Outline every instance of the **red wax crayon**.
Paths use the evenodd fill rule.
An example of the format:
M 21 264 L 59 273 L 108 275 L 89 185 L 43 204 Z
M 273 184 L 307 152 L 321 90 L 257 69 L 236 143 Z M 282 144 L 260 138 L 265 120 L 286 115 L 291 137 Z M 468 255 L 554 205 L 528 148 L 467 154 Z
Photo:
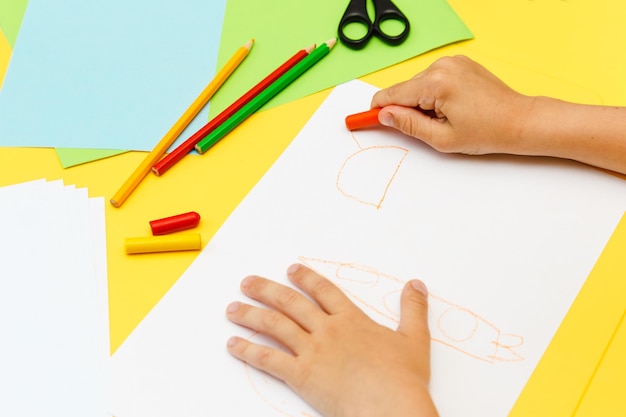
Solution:
M 378 115 L 381 109 L 380 108 L 376 108 L 368 111 L 355 114 L 347 116 L 345 120 L 346 126 L 350 131 L 374 126 L 380 125 Z
M 200 215 L 193 211 L 173 216 L 155 220 L 149 222 L 153 235 L 162 235 L 176 232 L 196 227 L 200 220 Z

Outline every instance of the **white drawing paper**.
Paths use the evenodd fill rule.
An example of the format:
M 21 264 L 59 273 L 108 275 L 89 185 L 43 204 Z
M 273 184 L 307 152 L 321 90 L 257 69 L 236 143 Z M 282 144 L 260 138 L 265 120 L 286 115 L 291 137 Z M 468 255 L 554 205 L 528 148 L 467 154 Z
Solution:
M 281 383 L 228 356 L 225 345 L 231 335 L 263 339 L 225 320 L 225 308 L 233 300 L 245 300 L 238 289 L 241 279 L 252 273 L 287 283 L 284 271 L 294 262 L 305 262 L 338 284 L 376 321 L 395 328 L 398 317 L 398 292 L 404 282 L 415 277 L 425 281 L 430 291 L 432 342 L 432 395 L 442 416 L 504 416 L 511 409 L 626 208 L 626 182 L 600 171 L 571 161 L 507 156 L 469 156 L 440 154 L 419 141 L 385 128 L 349 132 L 343 123 L 346 115 L 366 110 L 376 89 L 357 80 L 336 87 L 288 148 L 234 212 L 196 260 L 113 356 L 112 396 L 116 417 L 224 416 L 305 417 L 319 415 Z
M 48 416 L 53 417 L 110 417 L 110 400 L 108 393 L 109 336 L 104 204 L 104 198 L 88 198 L 87 190 L 65 185 L 60 181 L 39 180 L 0 188 L 0 254 L 0 328 L 3 334 L 0 349 L 0 414 L 16 417 Z

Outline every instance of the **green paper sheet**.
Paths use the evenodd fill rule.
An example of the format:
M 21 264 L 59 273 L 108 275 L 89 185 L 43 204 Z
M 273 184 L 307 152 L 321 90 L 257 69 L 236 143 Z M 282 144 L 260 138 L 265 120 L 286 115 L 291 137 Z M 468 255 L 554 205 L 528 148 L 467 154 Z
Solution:
M 28 0 L 0 0 L 0 26 L 10 45 L 13 47 L 18 34 L 22 19 L 28 3 Z
M 300 1 L 268 0 L 251 2 L 247 0 L 228 0 L 226 9 L 218 58 L 218 66 L 223 65 L 229 57 L 233 49 L 246 39 L 255 38 L 255 47 L 245 63 L 232 75 L 224 89 L 213 98 L 209 116 L 217 114 L 296 52 L 314 43 L 319 44 L 337 35 L 337 26 L 348 4 L 348 0 L 322 0 L 306 2 Z M 363 50 L 354 51 L 339 43 L 330 54 L 267 104 L 265 108 L 276 106 L 348 81 L 403 61 L 443 45 L 472 38 L 472 33 L 445 0 L 395 0 L 396 6 L 404 12 L 411 24 L 411 31 L 406 41 L 398 46 L 390 46 L 373 37 Z
M 85 163 L 91 162 L 97 160 L 106 158 L 128 152 L 127 150 L 90 149 L 76 148 L 54 148 L 60 163 L 63 168 L 67 168 Z

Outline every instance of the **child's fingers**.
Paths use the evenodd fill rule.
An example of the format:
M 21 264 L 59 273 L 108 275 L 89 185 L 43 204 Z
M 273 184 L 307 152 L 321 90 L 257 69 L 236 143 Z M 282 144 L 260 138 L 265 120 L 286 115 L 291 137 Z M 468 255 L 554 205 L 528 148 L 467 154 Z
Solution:
M 231 337 L 227 343 L 227 351 L 236 358 L 256 368 L 284 381 L 289 384 L 293 376 L 293 371 L 295 368 L 295 357 L 278 349 L 274 349 L 266 346 L 256 344 L 239 337 Z
M 249 276 L 242 281 L 241 288 L 245 295 L 262 303 L 282 313 L 291 319 L 303 328 L 309 331 L 315 326 L 316 321 L 321 319 L 325 314 L 318 306 L 302 294 L 295 290 L 271 280 L 256 276 Z
M 295 264 L 288 269 L 288 277 L 293 283 L 313 298 L 318 303 L 321 308 L 329 314 L 333 314 L 358 309 L 343 292 L 334 284 L 314 271 L 303 265 Z
M 300 348 L 306 343 L 307 333 L 300 326 L 284 315 L 277 311 L 255 307 L 239 302 L 234 302 L 229 305 L 227 309 L 227 318 L 233 322 L 268 336 L 282 344 L 288 348 L 293 352 L 298 352 Z

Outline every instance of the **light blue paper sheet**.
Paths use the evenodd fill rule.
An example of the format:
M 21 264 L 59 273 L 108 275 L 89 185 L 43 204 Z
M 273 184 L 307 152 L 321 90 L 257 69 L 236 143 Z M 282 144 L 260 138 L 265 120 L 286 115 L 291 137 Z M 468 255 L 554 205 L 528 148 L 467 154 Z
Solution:
M 30 0 L 22 24 L 0 97 L 0 146 L 89 148 L 108 149 L 151 150 L 210 81 L 216 71 L 216 62 L 226 0 L 149 0 L 90 2 L 79 0 Z M 206 107 L 180 137 L 180 142 L 207 122 L 208 112 Z

